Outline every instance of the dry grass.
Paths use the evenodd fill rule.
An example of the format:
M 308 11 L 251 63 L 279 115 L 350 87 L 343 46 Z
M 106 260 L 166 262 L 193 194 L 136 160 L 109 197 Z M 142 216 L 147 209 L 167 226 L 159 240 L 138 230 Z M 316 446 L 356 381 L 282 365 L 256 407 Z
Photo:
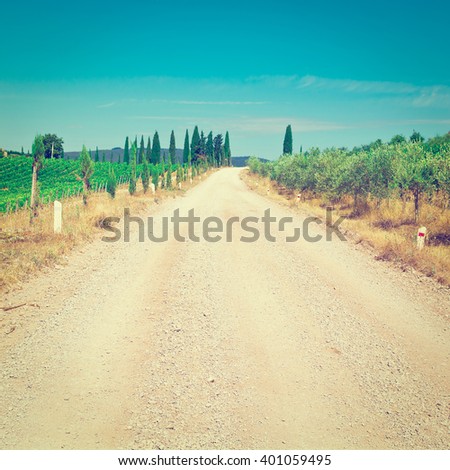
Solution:
M 359 214 L 355 215 L 353 209 L 353 200 L 349 198 L 332 206 L 334 213 L 333 219 L 341 216 L 346 218 L 340 227 L 346 235 L 357 243 L 365 243 L 375 250 L 377 259 L 396 262 L 404 267 L 410 266 L 445 285 L 450 286 L 450 210 L 440 208 L 423 201 L 421 207 L 418 224 L 414 224 L 414 209 L 412 201 L 392 200 L 388 202 L 384 201 L 378 206 L 376 201 L 367 201 L 363 203 Z M 313 198 L 303 195 L 299 203 L 297 199 L 297 195 L 292 192 L 284 191 L 273 182 L 268 179 L 249 173 L 247 169 L 242 174 L 242 178 L 251 189 L 261 194 L 266 195 L 282 204 L 293 208 L 297 207 L 320 218 L 324 218 L 324 208 L 330 204 L 322 198 Z M 425 226 L 428 231 L 427 243 L 424 249 L 420 251 L 416 248 L 417 231 L 420 226 Z
M 37 271 L 47 266 L 51 266 L 63 261 L 64 256 L 68 254 L 75 246 L 91 241 L 102 233 L 101 223 L 104 218 L 110 216 L 123 216 L 123 208 L 129 208 L 132 214 L 139 214 L 153 205 L 168 198 L 172 198 L 182 194 L 189 188 L 199 184 L 200 180 L 197 176 L 191 185 L 188 181 L 182 183 L 182 190 L 176 189 L 169 191 L 158 189 L 153 196 L 150 190 L 145 195 L 139 180 L 136 195 L 130 196 L 128 192 L 128 185 L 123 185 L 117 189 L 116 197 L 112 199 L 107 193 L 98 193 L 90 195 L 87 207 L 83 205 L 81 197 L 72 198 L 63 200 L 63 234 L 53 234 L 53 205 L 48 205 L 41 207 L 39 216 L 31 226 L 29 222 L 29 213 L 26 209 L 8 215 L 0 213 L 0 259 L 2 267 L 0 274 L 0 292 L 5 292 Z

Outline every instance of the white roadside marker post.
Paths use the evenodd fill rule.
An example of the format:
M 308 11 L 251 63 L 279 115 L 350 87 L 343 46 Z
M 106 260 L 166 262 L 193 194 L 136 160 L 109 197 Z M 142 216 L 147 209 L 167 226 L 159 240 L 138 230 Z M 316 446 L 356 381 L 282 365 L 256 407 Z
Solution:
M 153 183 L 152 182 L 150 186 L 151 188 L 152 193 L 154 196 L 155 192 L 155 184 Z
M 417 238 L 417 247 L 420 251 L 421 250 L 424 248 L 426 235 L 427 231 L 426 227 L 421 227 L 418 229 Z
M 62 203 L 56 200 L 54 202 L 54 233 L 58 233 L 58 234 L 62 232 Z

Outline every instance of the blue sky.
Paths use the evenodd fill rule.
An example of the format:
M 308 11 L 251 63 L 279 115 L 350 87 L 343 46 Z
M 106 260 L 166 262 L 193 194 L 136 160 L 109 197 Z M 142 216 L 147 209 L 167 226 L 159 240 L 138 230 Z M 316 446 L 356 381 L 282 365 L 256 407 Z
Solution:
M 274 158 L 280 155 L 285 127 L 292 124 L 295 150 L 317 146 L 352 146 L 400 133 L 409 136 L 415 128 L 427 137 L 450 131 L 450 74 L 448 21 L 450 10 L 449 2 L 433 1 L 419 4 L 404 1 L 350 2 L 322 1 L 195 1 L 132 0 L 118 3 L 79 0 L 75 3 L 42 0 L 9 2 L 2 5 L 2 37 L 0 43 L 0 147 L 28 150 L 36 133 L 55 133 L 64 138 L 66 150 L 78 150 L 84 144 L 91 148 L 123 146 L 125 136 L 151 135 L 158 130 L 163 146 L 168 146 L 170 131 L 175 130 L 178 147 L 182 146 L 186 127 L 192 135 L 193 126 L 216 133 L 230 131 L 232 154 Z

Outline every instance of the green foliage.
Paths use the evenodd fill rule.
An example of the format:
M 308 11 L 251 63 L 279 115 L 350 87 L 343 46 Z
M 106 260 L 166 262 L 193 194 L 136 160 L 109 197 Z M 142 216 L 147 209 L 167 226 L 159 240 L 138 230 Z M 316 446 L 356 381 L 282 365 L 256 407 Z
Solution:
M 223 157 L 224 153 L 223 148 L 223 138 L 222 134 L 219 134 L 214 137 L 213 142 L 213 149 L 215 165 L 218 167 L 222 165 Z
M 231 166 L 231 153 L 230 142 L 229 133 L 230 132 L 226 131 L 224 146 L 224 157 L 228 166 Z
M 419 199 L 422 194 L 432 188 L 433 178 L 433 167 L 432 154 L 425 151 L 421 143 L 417 141 L 412 141 L 397 148 L 395 173 L 395 177 L 399 187 L 403 190 L 407 190 L 411 192 L 414 198 L 415 208 L 415 221 L 417 221 L 419 213 Z
M 107 192 L 111 195 L 112 198 L 115 198 L 116 191 L 117 185 L 117 180 L 114 169 L 114 167 L 111 163 L 109 170 L 107 183 L 106 188 Z
M 170 164 L 167 172 L 166 175 L 166 180 L 165 187 L 168 189 L 172 189 L 172 176 L 171 167 Z
M 379 140 L 351 151 L 333 148 L 322 151 L 314 148 L 300 155 L 283 155 L 275 162 L 264 163 L 253 157 L 249 158 L 248 163 L 251 172 L 270 177 L 280 185 L 292 190 L 306 191 L 311 194 L 319 193 L 332 202 L 338 201 L 345 196 L 352 196 L 356 210 L 362 206 L 358 203 L 368 198 L 374 198 L 379 202 L 393 196 L 412 197 L 414 204 L 414 219 L 418 220 L 421 196 L 437 191 L 442 192 L 450 203 L 450 146 L 445 143 L 446 137 L 435 138 L 427 143 L 421 143 L 420 139 L 409 142 L 394 135 L 389 144 L 384 144 Z
M 90 181 L 94 171 L 94 163 L 91 158 L 84 144 L 79 158 L 81 177 L 83 184 L 83 202 L 86 206 L 87 202 L 88 195 L 91 189 L 91 183 Z
M 39 191 L 40 191 L 39 177 L 39 173 L 43 165 L 45 150 L 43 138 L 41 135 L 36 135 L 32 148 L 33 159 L 32 170 L 31 190 L 30 205 L 31 210 L 30 215 L 30 223 L 33 223 L 33 219 L 38 216 Z
M 197 160 L 201 160 L 203 162 L 205 161 L 206 153 L 206 138 L 203 131 L 201 131 L 200 138 L 198 145 L 198 148 L 196 153 L 197 155 Z
M 437 136 L 430 138 L 426 144 L 424 144 L 424 148 L 434 154 L 446 154 L 450 146 L 450 132 L 441 136 Z
M 292 154 L 293 148 L 293 141 L 291 125 L 288 125 L 286 129 L 285 134 L 283 145 L 283 154 L 288 154 L 288 155 Z
M 64 150 L 63 149 L 63 139 L 58 137 L 54 134 L 45 134 L 43 137 L 43 142 L 45 150 L 45 158 L 52 158 L 52 145 L 53 147 L 53 158 L 62 158 Z
M 129 186 L 128 191 L 129 189 L 129 194 L 131 195 L 135 194 L 136 190 L 136 169 L 137 149 L 136 144 L 137 143 L 133 142 L 131 149 L 130 173 Z
M 129 154 L 129 139 L 130 138 L 126 137 L 125 145 L 124 147 L 123 162 L 127 164 L 129 164 L 130 159 Z
M 170 138 L 169 153 L 169 164 L 175 163 L 176 161 L 176 145 L 174 131 L 172 130 Z
M 447 198 L 447 206 L 450 201 L 450 145 L 446 146 L 441 148 L 441 152 L 435 157 L 434 162 L 434 172 L 437 189 L 444 192 Z
M 187 129 L 186 129 L 184 145 L 183 156 L 183 164 L 190 164 L 190 155 L 189 138 L 189 134 Z
M 148 138 L 146 150 L 145 156 L 148 163 L 151 163 L 151 140 L 149 136 Z
M 149 165 L 145 156 L 144 155 L 142 167 L 141 177 L 144 193 L 146 193 L 148 189 L 149 185 L 150 175 Z
M 206 154 L 207 160 L 209 165 L 212 166 L 214 165 L 214 153 L 213 134 L 211 130 L 208 135 L 206 143 Z
M 418 131 L 414 130 L 411 136 L 410 137 L 410 142 L 416 143 L 420 143 L 424 142 L 425 139 L 424 138 Z
M 39 178 L 39 203 L 48 203 L 55 200 L 78 195 L 82 192 L 83 184 L 80 174 L 80 160 L 45 159 L 42 145 L 42 152 L 41 165 L 38 172 Z M 0 158 L 0 179 L 1 183 L 0 200 L 0 213 L 12 208 L 20 208 L 29 203 L 32 177 L 33 158 L 25 157 L 12 157 Z M 95 170 L 90 181 L 94 191 L 104 187 L 108 179 L 110 163 L 95 163 Z M 114 163 L 113 165 L 116 177 L 123 183 L 128 181 L 129 175 L 129 166 L 122 163 Z
M 154 185 L 156 190 L 158 188 L 159 176 L 159 172 L 157 167 L 155 166 L 153 166 L 151 172 L 152 182 Z
M 151 160 L 153 165 L 157 165 L 160 163 L 161 157 L 161 149 L 159 137 L 158 132 L 156 131 L 153 138 L 153 144 L 152 149 Z
M 251 173 L 256 174 L 261 174 L 262 176 L 266 176 L 264 169 L 264 165 L 262 161 L 256 157 L 254 156 L 250 156 L 247 161 L 247 164 Z
M 177 184 L 181 182 L 183 179 L 183 168 L 179 165 L 178 164 L 176 171 L 176 176 Z
M 144 139 L 142 135 L 141 138 L 139 150 L 139 151 L 137 159 L 137 164 L 142 164 L 145 159 L 145 150 Z
M 33 164 L 38 172 L 43 166 L 44 162 L 45 148 L 43 138 L 41 135 L 37 135 L 34 140 L 32 147 L 32 152 Z
M 199 133 L 198 126 L 195 126 L 192 138 L 190 151 L 191 161 L 191 162 L 195 162 L 197 158 L 197 154 L 195 153 L 199 151 L 200 134 L 199 136 Z
M 95 162 L 99 162 L 100 161 L 99 157 L 99 153 L 98 146 L 96 148 L 94 160 Z
M 406 141 L 405 137 L 402 135 L 398 134 L 394 136 L 393 136 L 390 141 L 389 143 L 392 145 L 405 143 Z

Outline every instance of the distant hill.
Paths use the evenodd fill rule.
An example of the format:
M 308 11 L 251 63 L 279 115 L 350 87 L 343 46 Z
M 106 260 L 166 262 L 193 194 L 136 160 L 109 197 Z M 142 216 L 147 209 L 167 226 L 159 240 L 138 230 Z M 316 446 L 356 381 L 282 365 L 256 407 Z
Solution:
M 124 149 L 120 147 L 116 147 L 112 149 L 99 149 L 99 156 L 101 160 L 104 152 L 106 161 L 119 162 L 123 162 L 123 157 Z M 249 156 L 232 156 L 232 165 L 235 167 L 246 167 Z M 74 152 L 65 152 L 65 158 L 71 160 L 78 159 L 81 151 L 76 151 Z M 181 164 L 183 155 L 183 149 L 176 149 L 176 157 Z M 169 149 L 161 149 L 162 155 L 168 155 Z M 91 149 L 92 159 L 95 155 L 95 149 L 93 150 Z M 269 161 L 265 159 L 261 158 L 259 159 L 264 162 Z
M 112 149 L 99 149 L 99 156 L 101 160 L 104 153 L 106 162 L 122 162 L 123 160 L 124 149 L 120 147 L 115 147 Z M 79 159 L 80 151 L 73 151 L 71 152 L 65 152 L 65 158 L 71 160 Z M 176 149 L 176 157 L 179 163 L 182 161 L 183 153 L 183 149 Z M 161 149 L 161 154 L 167 156 L 170 150 L 167 149 Z M 95 149 L 91 149 L 92 159 L 95 155 Z
M 247 161 L 249 158 L 249 156 L 233 156 L 232 159 L 232 165 L 235 167 L 243 167 L 247 166 Z M 263 162 L 268 162 L 269 160 L 262 158 L 258 158 Z

